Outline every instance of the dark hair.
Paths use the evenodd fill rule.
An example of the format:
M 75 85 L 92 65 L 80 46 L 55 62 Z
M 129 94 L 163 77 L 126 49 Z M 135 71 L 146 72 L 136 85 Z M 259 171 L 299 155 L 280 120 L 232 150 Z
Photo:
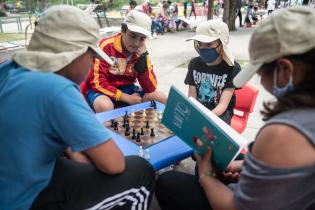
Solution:
M 130 0 L 129 5 L 132 6 L 137 6 L 137 2 L 134 0 Z
M 122 33 L 126 33 L 128 29 L 127 24 L 123 23 L 121 25 L 121 31 Z
M 286 56 L 284 57 L 294 62 L 294 65 L 299 71 L 303 72 L 302 81 L 297 85 L 295 85 L 294 91 L 284 96 L 279 98 L 276 102 L 267 102 L 263 104 L 264 109 L 261 113 L 264 115 L 263 119 L 267 120 L 274 116 L 278 114 L 292 109 L 301 108 L 315 108 L 315 47 L 313 49 L 303 54 Z M 266 64 L 262 66 L 261 70 L 263 74 L 267 74 L 271 78 L 274 72 L 276 61 Z

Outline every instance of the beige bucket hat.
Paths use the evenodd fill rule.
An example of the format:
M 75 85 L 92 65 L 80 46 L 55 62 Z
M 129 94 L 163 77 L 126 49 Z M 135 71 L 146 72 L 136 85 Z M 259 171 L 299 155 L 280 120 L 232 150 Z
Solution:
M 18 64 L 32 71 L 55 72 L 60 70 L 72 62 L 72 61 L 86 52 L 88 48 L 93 49 L 97 55 L 111 65 L 114 62 L 98 47 L 99 33 L 99 27 L 94 19 L 89 15 L 80 9 L 72 6 L 59 5 L 57 6 L 53 6 L 46 10 L 40 17 L 38 21 L 33 34 L 26 51 L 16 53 L 12 58 Z
M 135 10 L 131 10 L 127 15 L 125 19 L 124 18 L 124 22 L 127 26 L 130 31 L 131 31 L 145 35 L 147 37 L 151 37 L 151 29 L 152 21 L 150 17 L 148 15 L 141 12 Z
M 302 54 L 314 48 L 315 46 L 315 9 L 304 6 L 300 6 L 296 7 L 292 7 L 288 9 L 283 9 L 274 12 L 267 18 L 262 21 L 255 29 L 251 37 L 249 46 L 250 64 L 243 69 L 234 79 L 233 82 L 236 87 L 242 87 L 260 68 L 265 63 L 270 63 L 279 58 L 289 55 Z
M 234 66 L 234 58 L 228 46 L 229 40 L 229 31 L 228 27 L 225 23 L 220 20 L 215 19 L 213 20 L 209 20 L 205 22 L 200 23 L 197 27 L 196 30 L 196 35 L 186 40 L 186 41 L 195 40 L 201 42 L 207 43 L 212 42 L 216 40 L 220 40 L 223 46 L 223 58 L 227 63 L 230 66 Z

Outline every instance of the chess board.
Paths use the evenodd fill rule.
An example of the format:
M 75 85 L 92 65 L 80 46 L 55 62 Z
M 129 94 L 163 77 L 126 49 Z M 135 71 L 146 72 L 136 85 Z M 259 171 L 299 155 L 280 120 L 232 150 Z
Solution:
M 161 124 L 162 112 L 152 108 L 148 108 L 140 111 L 132 112 L 111 120 L 104 122 L 104 126 L 136 144 L 145 148 L 157 143 L 170 137 L 175 135 L 171 131 Z M 124 118 L 128 117 L 129 124 L 130 130 L 130 134 L 126 136 L 125 134 L 126 130 L 124 126 Z M 141 132 L 141 127 L 143 130 L 143 135 L 140 135 L 140 141 L 135 138 L 132 138 L 133 134 L 133 128 L 136 132 L 136 135 Z M 114 128 L 112 120 L 117 123 L 117 130 Z M 154 136 L 151 136 L 151 131 L 152 127 L 154 130 Z M 149 128 L 146 128 L 148 121 Z

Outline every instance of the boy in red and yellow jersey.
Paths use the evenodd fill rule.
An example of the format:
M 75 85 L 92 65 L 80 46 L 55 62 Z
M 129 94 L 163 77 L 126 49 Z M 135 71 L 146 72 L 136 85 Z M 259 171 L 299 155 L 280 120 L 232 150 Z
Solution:
M 157 86 L 157 82 L 150 59 L 147 52 L 145 42 L 146 37 L 151 36 L 151 19 L 143 13 L 133 10 L 128 13 L 121 29 L 121 33 L 115 35 L 111 37 L 105 38 L 100 42 L 100 48 L 110 56 L 114 62 L 112 66 L 98 59 L 94 60 L 93 65 L 86 80 L 81 85 L 81 91 L 89 104 L 96 112 L 101 112 L 114 109 L 114 105 L 118 102 L 122 102 L 130 105 L 152 100 L 158 101 L 162 103 L 166 103 L 166 97 L 162 92 L 156 91 Z M 141 88 L 135 85 L 136 81 L 140 84 Z

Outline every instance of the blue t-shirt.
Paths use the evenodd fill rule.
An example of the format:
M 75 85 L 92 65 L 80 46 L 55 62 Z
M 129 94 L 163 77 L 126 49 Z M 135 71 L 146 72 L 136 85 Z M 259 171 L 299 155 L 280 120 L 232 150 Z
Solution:
M 87 105 L 79 91 L 78 86 L 69 80 L 63 77 L 53 73 L 47 73 L 33 72 L 19 66 L 10 60 L 0 65 L 0 183 L 0 209 L 29 209 L 37 196 L 48 184 L 51 178 L 56 158 L 60 156 L 67 146 L 71 147 L 73 151 L 82 151 L 100 144 L 110 139 L 109 133 L 97 119 L 95 115 Z

